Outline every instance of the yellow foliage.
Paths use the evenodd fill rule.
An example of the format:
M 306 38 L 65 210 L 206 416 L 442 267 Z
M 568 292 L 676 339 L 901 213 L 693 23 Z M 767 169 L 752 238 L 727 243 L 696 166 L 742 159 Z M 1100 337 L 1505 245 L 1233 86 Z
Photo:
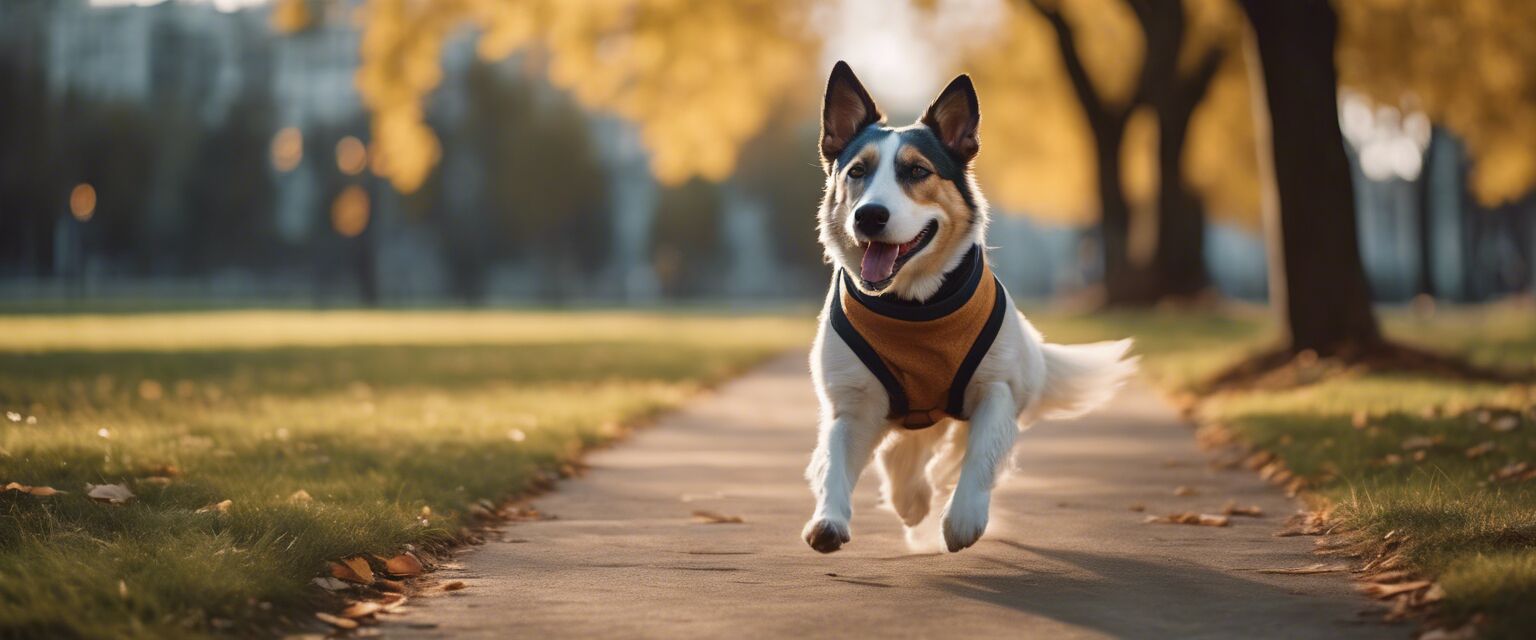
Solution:
M 1536 184 L 1536 110 L 1536 10 L 1536 5 L 1526 0 L 1354 0 L 1337 4 L 1342 26 L 1338 58 L 1342 82 L 1388 105 L 1406 104 L 1423 109 L 1433 121 L 1451 130 L 1463 140 L 1474 162 L 1469 189 L 1485 206 L 1522 197 Z
M 301 31 L 311 26 L 313 22 L 313 15 L 310 9 L 308 0 L 278 0 L 275 4 L 269 18 L 272 28 L 277 32 L 286 34 Z
M 635 123 L 650 154 L 653 172 L 662 183 L 678 184 L 696 176 L 720 181 L 733 172 L 739 148 L 764 126 L 770 109 L 781 99 L 807 87 L 804 70 L 813 67 L 817 50 L 806 21 L 810 0 L 786 1 L 640 0 L 441 0 L 437 1 L 369 0 L 358 85 L 371 112 L 379 162 L 397 189 L 408 192 L 417 189 L 440 157 L 437 138 L 423 122 L 421 100 L 440 82 L 442 41 L 462 24 L 479 29 L 478 55 L 499 60 L 527 48 L 547 57 L 550 82 L 569 91 L 587 108 L 614 113 Z
M 995 39 L 975 44 L 961 63 L 976 78 L 983 105 L 983 148 L 977 170 L 990 195 L 1001 207 L 1060 222 L 1082 225 L 1098 220 L 1097 172 L 1091 131 L 1061 61 L 1054 32 L 1038 13 L 1015 1 Z M 1210 47 L 1222 46 L 1229 50 L 1205 100 L 1193 115 L 1183 161 L 1187 179 L 1215 217 L 1251 222 L 1257 219 L 1258 182 L 1246 72 L 1234 42 L 1243 17 L 1224 0 L 1190 0 L 1185 3 L 1188 23 L 1180 64 L 1182 73 L 1190 73 Z M 1084 0 L 1060 5 L 1073 30 L 1079 53 L 1099 95 L 1112 105 L 1129 99 L 1140 70 L 1143 42 L 1141 32 L 1123 0 Z M 1155 117 L 1150 114 L 1131 119 L 1122 148 L 1123 188 L 1138 217 L 1151 214 L 1158 176 L 1155 158 L 1157 139 Z

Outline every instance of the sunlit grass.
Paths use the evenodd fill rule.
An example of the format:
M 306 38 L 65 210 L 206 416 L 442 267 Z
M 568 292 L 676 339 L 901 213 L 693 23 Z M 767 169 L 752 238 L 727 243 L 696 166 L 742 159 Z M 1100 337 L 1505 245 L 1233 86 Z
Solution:
M 809 342 L 810 316 L 785 317 L 615 313 L 295 312 L 221 312 L 153 315 L 27 316 L 0 319 L 0 408 L 21 418 L 0 421 L 0 481 L 51 486 L 71 493 L 43 498 L 8 492 L 0 495 L 0 635 L 156 637 L 213 631 L 226 624 L 245 632 L 275 627 L 320 596 L 305 584 L 331 559 L 362 552 L 389 553 L 403 546 L 443 540 L 461 527 L 473 502 L 505 499 L 587 447 L 619 434 L 623 425 L 678 404 L 699 388 L 779 351 Z M 86 483 L 125 483 L 139 498 L 120 508 L 92 503 L 83 496 Z M 223 500 L 232 501 L 226 514 L 196 510 Z M 313 498 L 308 502 L 292 499 L 300 489 Z

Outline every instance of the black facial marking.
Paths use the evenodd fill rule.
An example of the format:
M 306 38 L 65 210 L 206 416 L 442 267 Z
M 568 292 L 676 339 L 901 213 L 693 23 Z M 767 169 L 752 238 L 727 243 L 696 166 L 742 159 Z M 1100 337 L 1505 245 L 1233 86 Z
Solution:
M 966 169 L 947 151 L 934 133 L 927 128 L 919 127 L 899 132 L 904 145 L 914 148 L 931 163 L 937 176 L 954 183 L 963 200 L 972 211 L 974 216 L 976 205 L 970 182 L 967 178 Z
M 853 160 L 867 146 L 873 144 L 877 145 L 886 137 L 894 133 L 893 129 L 876 125 L 872 125 L 867 127 L 851 140 L 837 159 L 835 167 L 839 170 Z M 868 174 L 873 174 L 875 167 L 868 167 Z

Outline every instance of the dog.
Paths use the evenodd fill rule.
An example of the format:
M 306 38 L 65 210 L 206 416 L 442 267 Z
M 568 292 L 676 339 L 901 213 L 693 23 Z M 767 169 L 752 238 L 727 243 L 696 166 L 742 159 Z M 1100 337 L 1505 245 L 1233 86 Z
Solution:
M 816 509 L 801 533 L 812 549 L 830 554 L 850 542 L 851 493 L 869 461 L 877 459 L 884 500 L 907 527 L 909 541 L 937 503 L 944 546 L 953 553 L 974 545 L 987 529 L 991 492 L 1011 455 L 1017 432 L 1038 420 L 1078 417 L 1109 400 L 1138 367 L 1128 340 L 1069 346 L 1045 343 L 987 267 L 984 242 L 989 209 L 973 177 L 972 164 L 979 150 L 979 105 L 973 84 L 966 74 L 953 79 L 915 124 L 893 129 L 846 62 L 837 62 L 829 77 L 823 107 L 819 154 L 827 179 L 818 217 L 819 238 L 834 272 L 809 363 L 821 410 L 818 440 L 806 472 Z

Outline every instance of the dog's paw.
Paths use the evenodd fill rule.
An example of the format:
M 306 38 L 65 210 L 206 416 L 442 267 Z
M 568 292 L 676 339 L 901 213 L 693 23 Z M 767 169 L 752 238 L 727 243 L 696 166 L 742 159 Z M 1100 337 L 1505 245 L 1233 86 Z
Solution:
M 989 495 L 984 494 L 978 495 L 956 492 L 949 503 L 942 520 L 942 534 L 949 552 L 957 552 L 973 545 L 979 540 L 985 531 L 988 523 Z
M 841 545 L 850 541 L 849 527 L 847 523 L 824 518 L 814 518 L 806 524 L 803 533 L 803 538 L 815 550 L 822 553 L 831 553 L 840 549 Z

